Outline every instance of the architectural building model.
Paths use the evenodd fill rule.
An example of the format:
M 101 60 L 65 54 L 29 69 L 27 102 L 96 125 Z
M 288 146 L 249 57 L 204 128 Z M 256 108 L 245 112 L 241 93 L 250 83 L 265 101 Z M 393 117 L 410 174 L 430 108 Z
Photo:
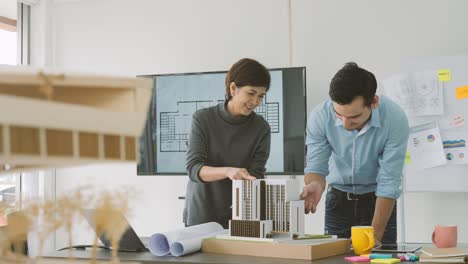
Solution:
M 295 180 L 285 179 L 263 179 L 250 181 L 246 180 L 237 180 L 233 181 L 232 190 L 232 219 L 229 224 L 230 236 L 237 236 L 263 238 L 269 238 L 274 236 L 275 234 L 304 235 L 304 201 L 299 199 L 299 182 Z
M 1 67 L 0 72 L 0 158 L 2 165 L 0 169 L 14 169 L 19 170 L 48 167 L 59 167 L 65 165 L 77 165 L 96 162 L 123 161 L 138 161 L 138 140 L 143 130 L 151 97 L 153 80 L 149 79 L 61 73 L 47 73 L 41 70 L 23 67 Z

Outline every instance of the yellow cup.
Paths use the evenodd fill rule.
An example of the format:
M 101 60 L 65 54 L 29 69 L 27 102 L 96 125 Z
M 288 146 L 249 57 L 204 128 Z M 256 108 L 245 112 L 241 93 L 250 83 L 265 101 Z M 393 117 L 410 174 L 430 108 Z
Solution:
M 371 250 L 374 246 L 374 230 L 372 226 L 353 226 L 351 229 L 351 238 L 354 251 L 356 255 L 360 255 L 369 254 Z

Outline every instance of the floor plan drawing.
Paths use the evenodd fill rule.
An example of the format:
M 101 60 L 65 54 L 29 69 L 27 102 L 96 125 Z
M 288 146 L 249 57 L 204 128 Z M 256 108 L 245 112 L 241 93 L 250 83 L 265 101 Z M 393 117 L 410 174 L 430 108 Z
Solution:
M 160 112 L 160 152 L 184 152 L 187 150 L 188 138 L 190 131 L 191 120 L 193 113 L 201 109 L 222 103 L 224 100 L 219 100 L 211 101 L 207 100 L 203 101 L 181 101 L 177 102 L 177 111 L 171 112 Z M 270 125 L 271 129 L 271 133 L 280 133 L 279 106 L 279 102 L 268 102 L 265 95 L 264 102 L 256 108 L 255 112 L 263 117 Z

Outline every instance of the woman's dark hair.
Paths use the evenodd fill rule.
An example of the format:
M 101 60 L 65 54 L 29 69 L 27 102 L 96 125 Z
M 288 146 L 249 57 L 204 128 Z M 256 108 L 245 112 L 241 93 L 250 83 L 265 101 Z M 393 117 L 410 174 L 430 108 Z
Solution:
M 374 74 L 360 67 L 355 62 L 348 62 L 334 76 L 331 81 L 329 95 L 334 102 L 343 105 L 350 104 L 356 97 L 361 96 L 363 97 L 365 106 L 370 107 L 374 100 L 377 84 Z
M 252 86 L 265 87 L 268 92 L 271 80 L 269 72 L 267 68 L 255 60 L 248 58 L 243 58 L 237 62 L 232 65 L 226 76 L 225 82 L 226 90 L 226 100 L 230 100 L 232 96 L 230 92 L 230 83 L 233 82 L 235 83 L 237 87 L 248 86 Z

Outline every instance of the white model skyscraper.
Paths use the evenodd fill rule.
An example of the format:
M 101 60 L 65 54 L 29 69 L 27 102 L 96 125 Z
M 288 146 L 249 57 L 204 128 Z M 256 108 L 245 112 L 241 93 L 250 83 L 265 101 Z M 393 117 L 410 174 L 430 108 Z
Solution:
M 299 182 L 295 180 L 282 179 L 248 180 L 237 180 L 233 181 L 232 201 L 232 220 L 230 223 L 230 232 L 232 236 L 267 237 L 271 236 L 271 233 L 285 233 L 304 235 L 304 201 L 299 199 Z M 270 232 L 267 231 L 271 228 Z

